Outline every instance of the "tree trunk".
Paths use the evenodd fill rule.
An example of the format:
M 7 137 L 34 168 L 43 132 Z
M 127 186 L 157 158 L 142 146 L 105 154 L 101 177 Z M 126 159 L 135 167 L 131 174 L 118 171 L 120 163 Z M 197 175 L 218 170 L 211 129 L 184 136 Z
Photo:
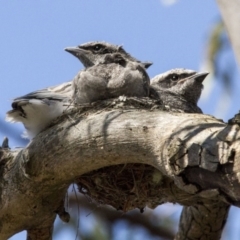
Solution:
M 180 240 L 185 239 L 202 239 L 200 240 L 209 239 L 220 239 L 222 231 L 226 221 L 230 206 L 227 204 L 221 202 L 219 203 L 214 203 L 206 205 L 202 204 L 195 204 L 192 206 L 184 207 L 181 215 L 178 232 L 175 238 Z

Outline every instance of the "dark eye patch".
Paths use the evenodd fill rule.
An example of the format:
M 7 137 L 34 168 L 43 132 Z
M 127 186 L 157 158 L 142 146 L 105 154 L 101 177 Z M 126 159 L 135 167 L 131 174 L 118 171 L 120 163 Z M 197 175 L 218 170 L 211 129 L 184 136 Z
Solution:
M 182 74 L 181 77 L 183 79 L 187 78 L 188 76 L 188 74 Z
M 98 44 L 92 47 L 93 52 L 97 53 L 98 54 L 105 54 L 112 53 L 111 49 L 108 48 L 100 44 Z
M 94 47 L 93 45 L 93 49 L 96 51 L 98 51 L 102 49 L 102 45 L 98 44 L 97 43 Z
M 170 78 L 172 81 L 176 81 L 179 80 L 179 76 L 176 74 L 172 74 L 170 77 Z

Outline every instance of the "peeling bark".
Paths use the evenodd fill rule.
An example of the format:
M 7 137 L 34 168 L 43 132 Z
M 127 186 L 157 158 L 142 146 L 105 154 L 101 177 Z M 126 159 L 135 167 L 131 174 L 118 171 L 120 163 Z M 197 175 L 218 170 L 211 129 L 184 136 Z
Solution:
M 97 169 L 119 164 L 136 163 L 150 165 L 158 170 L 163 177 L 162 183 L 158 185 L 158 196 L 159 204 L 169 201 L 195 207 L 184 210 L 192 211 L 201 205 L 208 206 L 214 203 L 231 204 L 239 206 L 240 200 L 239 170 L 240 140 L 240 131 L 237 125 L 229 126 L 211 116 L 198 114 L 187 114 L 162 111 L 153 106 L 147 107 L 140 103 L 136 106 L 127 100 L 125 104 L 110 101 L 106 106 L 102 103 L 84 111 L 77 109 L 72 110 L 60 119 L 58 123 L 40 134 L 24 149 L 12 151 L 2 148 L 0 152 L 1 164 L 1 180 L 0 187 L 1 193 L 0 208 L 0 239 L 7 239 L 14 234 L 23 230 L 28 230 L 29 239 L 34 239 L 33 235 L 45 228 L 50 232 L 50 226 L 62 205 L 62 200 L 70 183 L 74 182 L 77 177 Z

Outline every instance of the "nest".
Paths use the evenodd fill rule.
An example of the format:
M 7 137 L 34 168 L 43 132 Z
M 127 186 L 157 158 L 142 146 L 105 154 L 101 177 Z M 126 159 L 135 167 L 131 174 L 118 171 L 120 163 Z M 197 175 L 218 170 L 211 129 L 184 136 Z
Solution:
M 166 199 L 162 190 L 162 184 L 164 181 L 164 177 L 160 172 L 150 165 L 138 164 L 127 164 L 123 165 L 118 165 L 102 168 L 80 176 L 75 182 L 78 186 L 79 192 L 87 196 L 101 204 L 111 205 L 118 210 L 127 211 L 137 208 L 142 212 L 145 206 L 153 208 L 164 202 L 162 199 Z M 116 109 L 131 109 L 131 108 L 143 110 L 144 109 L 154 110 L 156 109 L 168 111 L 167 107 L 163 105 L 161 101 L 148 98 L 141 98 L 120 96 L 119 98 L 100 101 L 91 104 L 87 106 L 80 106 L 75 110 L 79 111 L 83 114 L 90 114 L 99 110 Z
M 110 205 L 117 209 L 125 212 L 135 208 L 139 208 L 142 213 L 144 208 L 147 205 L 151 207 L 155 207 L 161 203 L 159 194 L 161 186 L 163 182 L 163 177 L 161 173 L 153 167 L 149 165 L 139 164 L 126 164 L 124 165 L 119 165 L 107 167 L 97 170 L 88 173 L 81 176 L 75 181 L 78 186 L 79 192 L 102 204 Z

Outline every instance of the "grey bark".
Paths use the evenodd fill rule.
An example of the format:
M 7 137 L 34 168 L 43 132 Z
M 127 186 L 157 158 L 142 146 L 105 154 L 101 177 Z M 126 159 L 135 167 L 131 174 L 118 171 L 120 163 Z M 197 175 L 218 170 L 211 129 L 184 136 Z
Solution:
M 162 176 L 158 194 L 159 204 L 170 201 L 190 206 L 200 202 L 204 205 L 219 202 L 240 206 L 239 164 L 240 158 L 240 133 L 238 125 L 229 126 L 211 116 L 198 114 L 171 113 L 157 109 L 144 109 L 141 104 L 137 106 L 130 106 L 122 107 L 123 103 L 111 102 L 104 106 L 102 102 L 99 107 L 95 107 L 87 111 L 73 110 L 59 120 L 60 122 L 37 136 L 25 149 L 12 151 L 2 148 L 0 152 L 1 162 L 1 183 L 0 187 L 1 193 L 0 210 L 0 239 L 6 239 L 16 233 L 25 229 L 29 231 L 29 238 L 37 232 L 46 229 L 50 232 L 54 219 L 61 206 L 64 195 L 69 185 L 79 176 L 97 169 L 117 164 L 136 163 L 147 164 L 156 168 Z M 46 233 L 45 239 L 52 239 Z M 105 107 L 111 105 L 115 108 Z
M 179 229 L 177 234 L 175 238 L 176 240 L 189 239 L 199 239 L 203 240 L 214 239 L 220 239 L 223 228 L 226 222 L 230 206 L 222 202 L 206 204 L 195 204 L 192 206 L 184 207 L 182 211 L 179 225 Z

